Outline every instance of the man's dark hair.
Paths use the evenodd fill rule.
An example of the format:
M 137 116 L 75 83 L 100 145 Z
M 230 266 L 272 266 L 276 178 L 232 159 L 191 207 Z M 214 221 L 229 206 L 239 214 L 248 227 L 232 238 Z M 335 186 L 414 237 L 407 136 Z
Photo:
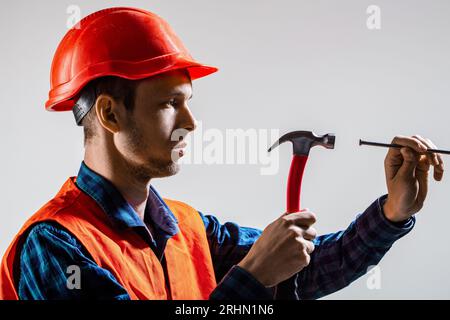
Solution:
M 75 118 L 83 128 L 84 132 L 84 144 L 95 135 L 94 125 L 95 127 L 96 111 L 93 107 L 98 96 L 102 94 L 107 94 L 119 101 L 123 102 L 124 105 L 128 112 L 132 112 L 134 107 L 136 81 L 113 76 L 108 76 L 95 79 L 88 83 L 82 90 L 79 96 L 76 104 L 79 105 L 83 114 L 81 120 L 77 119 L 77 115 L 74 110 Z M 79 108 L 77 112 L 81 112 Z

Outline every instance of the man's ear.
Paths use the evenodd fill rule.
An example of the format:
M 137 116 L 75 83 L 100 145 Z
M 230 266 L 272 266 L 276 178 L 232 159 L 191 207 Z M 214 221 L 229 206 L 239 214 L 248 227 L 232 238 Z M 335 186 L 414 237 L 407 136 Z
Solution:
M 112 134 L 117 133 L 120 129 L 119 123 L 120 115 L 120 106 L 117 100 L 106 94 L 102 94 L 97 97 L 95 104 L 96 112 L 98 120 L 101 126 Z

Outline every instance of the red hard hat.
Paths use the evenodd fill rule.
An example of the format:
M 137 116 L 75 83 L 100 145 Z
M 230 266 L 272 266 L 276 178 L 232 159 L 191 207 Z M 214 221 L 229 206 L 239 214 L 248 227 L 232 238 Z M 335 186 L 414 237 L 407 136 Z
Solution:
M 69 30 L 60 43 L 54 55 L 51 70 L 51 88 L 49 92 L 49 98 L 45 105 L 47 110 L 58 111 L 72 110 L 77 95 L 85 85 L 93 79 L 105 76 L 115 76 L 135 80 L 150 77 L 163 72 L 178 69 L 187 69 L 192 80 L 205 76 L 217 71 L 216 67 L 204 65 L 194 60 L 167 22 L 155 14 L 141 9 L 121 7 L 104 9 L 89 15 L 80 21 L 79 25 Z

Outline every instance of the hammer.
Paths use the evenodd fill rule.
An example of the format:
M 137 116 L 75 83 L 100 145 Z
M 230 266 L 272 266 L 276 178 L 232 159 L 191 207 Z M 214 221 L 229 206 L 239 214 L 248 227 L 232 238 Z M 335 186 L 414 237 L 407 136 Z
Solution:
M 288 178 L 287 189 L 287 213 L 299 212 L 300 208 L 300 196 L 302 180 L 304 171 L 311 147 L 322 146 L 328 149 L 334 149 L 335 141 L 335 134 L 327 134 L 319 136 L 309 131 L 294 131 L 286 134 L 279 138 L 267 151 L 270 152 L 280 144 L 289 141 L 293 143 L 293 154 Z
M 268 150 L 269 153 L 280 144 L 287 141 L 291 141 L 293 145 L 293 154 L 288 178 L 287 193 L 287 213 L 299 212 L 300 208 L 300 196 L 302 180 L 304 171 L 309 154 L 311 148 L 315 146 L 322 146 L 328 149 L 334 149 L 335 141 L 335 134 L 327 134 L 319 136 L 309 131 L 294 131 L 284 135 L 277 140 Z M 282 282 L 276 287 L 275 294 L 275 299 L 299 300 L 297 281 L 298 273 L 294 276 L 296 277 L 295 281 L 291 281 L 287 280 Z

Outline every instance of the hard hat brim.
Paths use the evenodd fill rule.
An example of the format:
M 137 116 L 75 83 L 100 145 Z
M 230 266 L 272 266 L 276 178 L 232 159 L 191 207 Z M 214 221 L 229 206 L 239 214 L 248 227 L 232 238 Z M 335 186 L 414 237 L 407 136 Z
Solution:
M 106 76 L 116 76 L 131 80 L 138 80 L 147 78 L 170 71 L 180 69 L 187 69 L 189 73 L 191 80 L 199 79 L 218 71 L 219 68 L 199 63 L 188 57 L 184 57 L 179 54 L 171 54 L 139 62 L 119 61 L 108 61 L 91 66 L 83 70 L 72 78 L 71 80 L 52 89 L 49 93 L 49 98 L 45 104 L 46 111 L 71 111 L 75 103 L 75 98 L 86 84 L 95 79 Z

